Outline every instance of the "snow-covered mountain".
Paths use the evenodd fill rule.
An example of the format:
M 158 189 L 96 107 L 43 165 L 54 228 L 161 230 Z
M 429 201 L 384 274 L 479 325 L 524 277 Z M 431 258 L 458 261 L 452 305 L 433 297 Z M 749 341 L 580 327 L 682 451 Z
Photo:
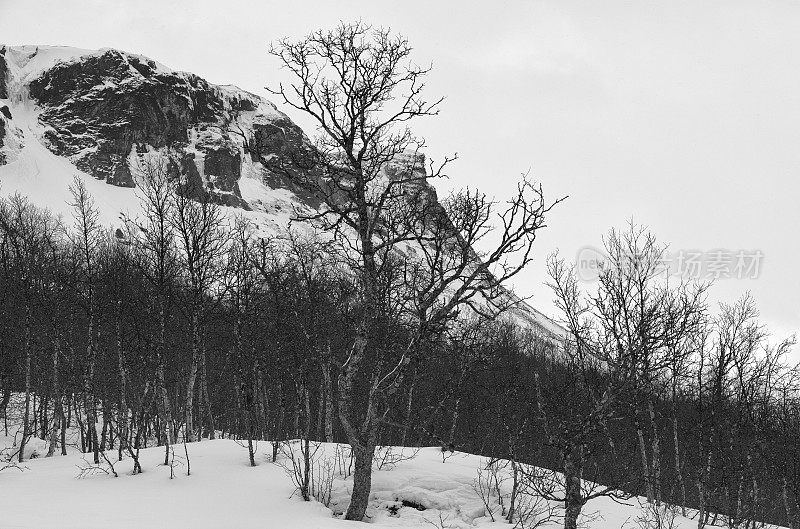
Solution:
M 222 204 L 261 214 L 249 216 L 265 229 L 285 228 L 293 206 L 316 208 L 313 197 L 304 194 L 284 175 L 302 169 L 297 166 L 311 147 L 302 130 L 268 101 L 232 86 L 216 86 L 193 74 L 175 71 L 145 57 L 109 49 L 93 51 L 73 48 L 33 46 L 0 47 L 0 106 L 3 110 L 0 129 L 0 178 L 3 194 L 19 191 L 57 212 L 65 211 L 68 200 L 67 186 L 75 173 L 84 178 L 97 198 L 105 220 L 111 222 L 136 206 L 132 165 L 136 153 L 170 148 L 181 167 L 174 168 L 200 181 Z
M 119 223 L 121 214 L 135 214 L 138 204 L 135 194 L 134 166 L 137 153 L 169 149 L 175 162 L 174 171 L 187 175 L 225 206 L 243 212 L 264 233 L 285 229 L 295 209 L 315 210 L 320 202 L 293 183 L 291 175 L 312 168 L 314 150 L 304 132 L 270 101 L 231 85 L 217 86 L 191 73 L 177 71 L 145 57 L 112 49 L 91 50 L 48 46 L 0 47 L 0 194 L 19 192 L 29 196 L 33 202 L 59 213 L 66 213 L 70 199 L 68 187 L 75 175 L 83 179 L 100 207 L 102 220 L 107 224 Z M 528 305 L 522 305 L 515 311 L 521 320 L 549 334 L 561 334 L 559 326 Z M 427 189 L 435 200 L 435 190 Z

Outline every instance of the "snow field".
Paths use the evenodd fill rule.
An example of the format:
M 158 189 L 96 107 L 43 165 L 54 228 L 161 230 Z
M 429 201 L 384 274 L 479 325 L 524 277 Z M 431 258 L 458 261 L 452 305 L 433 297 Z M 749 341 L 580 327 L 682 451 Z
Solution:
M 257 442 L 256 467 L 249 467 L 246 445 L 240 441 L 220 439 L 187 444 L 191 474 L 187 476 L 183 445 L 175 445 L 176 463 L 172 480 L 170 467 L 164 465 L 164 447 L 154 447 L 141 450 L 142 475 L 131 475 L 132 459 L 115 462 L 116 451 L 107 452 L 119 477 L 99 471 L 78 478 L 82 468 L 90 467 L 90 454 L 81 454 L 71 447 L 69 455 L 44 458 L 47 444 L 39 440 L 31 443 L 30 454 L 39 456 L 24 462 L 25 470 L 7 469 L 0 474 L 0 527 L 7 529 L 59 528 L 68 529 L 164 527 L 301 529 L 363 527 L 360 523 L 341 520 L 352 489 L 352 479 L 337 475 L 332 484 L 329 509 L 317 501 L 303 502 L 286 472 L 291 463 L 281 452 L 276 463 L 271 462 L 271 443 Z M 492 522 L 473 486 L 479 467 L 486 464 L 486 458 L 457 452 L 443 460 L 441 450 L 435 446 L 418 450 L 402 449 L 404 455 L 417 455 L 374 471 L 368 518 L 374 527 L 436 527 L 456 529 L 471 527 L 511 527 L 495 512 L 496 522 Z M 586 527 L 591 529 L 612 528 L 638 529 L 633 520 L 642 513 L 635 499 L 623 505 L 604 498 L 587 505 Z M 345 445 L 321 444 L 315 456 L 318 462 L 334 461 L 337 449 L 347 451 Z M 695 527 L 697 522 L 677 517 L 675 528 Z M 2 438 L 0 442 L 10 443 L 13 438 Z M 544 527 L 559 527 L 557 521 Z

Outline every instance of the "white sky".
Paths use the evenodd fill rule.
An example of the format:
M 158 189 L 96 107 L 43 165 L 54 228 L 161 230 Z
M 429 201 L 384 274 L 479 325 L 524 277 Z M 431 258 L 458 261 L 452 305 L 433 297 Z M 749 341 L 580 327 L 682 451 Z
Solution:
M 428 140 L 430 157 L 458 151 L 459 159 L 450 169 L 451 180 L 443 186 L 476 186 L 500 198 L 512 192 L 519 174 L 529 169 L 550 196 L 571 195 L 553 214 L 539 241 L 539 260 L 516 284 L 519 294 L 533 294 L 533 305 L 551 314 L 551 292 L 544 286 L 544 257 L 555 249 L 571 260 L 582 246 L 598 245 L 602 234 L 633 219 L 646 225 L 673 250 L 761 250 L 764 256 L 759 279 L 720 280 L 713 289 L 713 301 L 733 301 L 748 289 L 754 294 L 764 318 L 780 336 L 800 329 L 800 278 L 795 270 L 800 258 L 800 207 L 800 58 L 800 1 L 503 2 L 490 9 L 487 2 L 443 1 L 366 2 L 176 1 L 84 1 L 0 0 L 0 41 L 9 44 L 57 44 L 88 48 L 113 47 L 146 55 L 173 68 L 193 72 L 215 83 L 230 84 L 264 95 L 263 87 L 281 79 L 277 64 L 267 53 L 268 42 L 284 36 L 299 37 L 311 30 L 358 18 L 395 29 L 409 38 L 419 63 L 433 62 L 428 94 L 447 96 L 440 115 L 418 125 L 417 132 Z M 308 123 L 288 112 L 301 126 Z

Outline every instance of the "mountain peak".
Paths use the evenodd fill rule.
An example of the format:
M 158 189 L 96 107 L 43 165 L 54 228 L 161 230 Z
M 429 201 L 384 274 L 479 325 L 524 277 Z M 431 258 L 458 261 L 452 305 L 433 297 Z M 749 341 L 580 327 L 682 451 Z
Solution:
M 0 50 L 5 50 L 4 54 L 11 74 L 19 81 L 28 81 L 37 77 L 46 71 L 59 64 L 76 62 L 88 57 L 100 55 L 107 53 L 115 53 L 122 56 L 137 57 L 157 65 L 160 70 L 170 72 L 170 68 L 142 56 L 111 48 L 105 48 L 94 50 L 66 46 L 44 45 L 31 45 L 9 46 L 0 45 Z

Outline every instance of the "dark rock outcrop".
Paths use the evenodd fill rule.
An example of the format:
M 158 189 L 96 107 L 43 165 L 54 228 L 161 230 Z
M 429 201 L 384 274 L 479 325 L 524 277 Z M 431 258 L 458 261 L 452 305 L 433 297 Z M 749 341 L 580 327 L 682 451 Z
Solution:
M 57 154 L 68 157 L 81 169 L 114 185 L 133 186 L 134 182 L 127 159 L 133 150 L 145 145 L 157 149 L 167 147 L 180 151 L 189 144 L 190 129 L 219 125 L 224 113 L 224 102 L 216 87 L 195 75 L 165 71 L 147 59 L 110 50 L 102 54 L 86 56 L 77 61 L 58 64 L 30 83 L 30 95 L 42 105 L 41 121 L 50 126 L 45 135 L 49 148 Z M 236 147 L 223 132 L 219 141 L 233 151 Z
M 274 108 L 265 116 L 257 112 L 264 101 L 254 95 L 236 88 L 216 86 L 193 74 L 171 71 L 146 58 L 113 50 L 81 57 L 77 60 L 57 64 L 29 83 L 30 96 L 41 106 L 40 120 L 47 128 L 44 135 L 48 148 L 58 155 L 68 157 L 78 168 L 113 185 L 131 187 L 136 185 L 130 167 L 130 153 L 165 148 L 174 154 L 176 171 L 185 177 L 196 194 L 205 194 L 222 204 L 249 208 L 241 196 L 239 181 L 242 175 L 243 156 L 261 164 L 263 181 L 268 187 L 291 189 L 312 205 L 318 205 L 318 201 L 297 185 L 298 176 L 313 171 L 316 162 L 314 150 L 300 128 Z M 243 124 L 236 120 L 243 113 L 251 113 L 251 118 Z
M 8 66 L 5 58 L 6 46 L 0 46 L 0 99 L 4 99 L 8 98 L 8 94 L 6 82 L 6 77 Z
M 238 181 L 241 176 L 241 165 L 242 161 L 239 147 L 233 144 L 227 135 L 202 134 L 196 145 L 199 150 L 204 153 L 203 171 L 208 179 L 209 187 L 225 192 L 235 192 L 238 196 Z
M 302 130 L 287 118 L 280 118 L 269 122 L 257 122 L 253 124 L 253 138 L 250 142 L 248 150 L 253 161 L 260 161 L 265 170 L 264 183 L 273 188 L 288 188 L 315 208 L 320 204 L 319 198 L 311 194 L 302 183 L 311 178 L 317 178 L 319 171 L 317 153 L 308 141 Z
M 0 165 L 4 165 L 6 163 L 6 159 L 5 155 L 3 151 L 4 143 L 4 138 L 6 133 L 5 130 L 5 122 L 4 118 L 0 115 Z

